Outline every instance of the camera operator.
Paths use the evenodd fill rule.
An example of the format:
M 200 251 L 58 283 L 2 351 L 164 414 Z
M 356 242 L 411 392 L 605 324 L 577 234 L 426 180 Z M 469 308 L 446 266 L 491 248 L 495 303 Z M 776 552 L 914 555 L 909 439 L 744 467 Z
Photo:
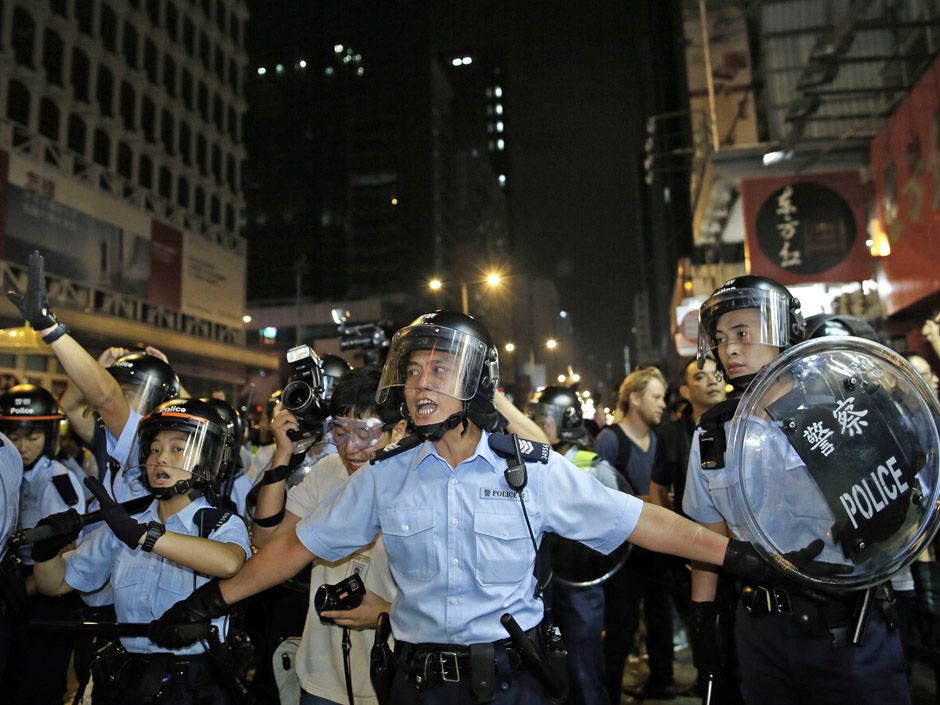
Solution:
M 334 563 L 318 561 L 314 566 L 310 578 L 311 599 L 319 586 L 336 584 L 357 572 L 363 580 L 367 591 L 361 605 L 349 610 L 322 612 L 322 617 L 333 620 L 333 625 L 319 620 L 312 598 L 296 663 L 296 670 L 302 689 L 301 704 L 346 703 L 346 691 L 342 645 L 342 626 L 355 629 L 351 634 L 350 667 L 352 689 L 356 703 L 376 703 L 375 694 L 369 680 L 369 654 L 374 626 L 379 613 L 391 611 L 389 603 L 397 592 L 388 567 L 388 558 L 381 535 L 372 543 L 348 558 Z M 372 453 L 401 438 L 405 431 L 405 423 L 398 413 L 398 403 L 375 404 L 380 373 L 376 368 L 364 367 L 347 373 L 336 385 L 330 403 L 325 435 L 337 448 L 337 452 L 319 460 L 300 484 L 289 490 L 285 512 L 283 481 L 262 486 L 256 516 L 273 517 L 277 524 L 261 519 L 266 526 L 253 525 L 254 544 L 261 547 L 279 535 L 294 532 L 296 525 L 365 464 Z M 275 466 L 286 466 L 296 444 L 288 438 L 287 432 L 298 428 L 297 420 L 291 412 L 283 410 L 274 419 L 276 449 L 273 462 Z
M 234 578 L 208 584 L 171 608 L 151 626 L 151 635 L 167 646 L 189 642 L 193 626 L 230 611 L 230 604 L 286 579 L 317 558 L 337 561 L 370 544 L 381 530 L 388 550 L 390 567 L 399 589 L 391 614 L 396 643 L 396 672 L 391 684 L 389 703 L 549 703 L 549 692 L 557 693 L 557 667 L 553 678 L 531 637 L 541 642 L 543 610 L 534 574 L 535 546 L 545 530 L 579 541 L 607 553 L 628 539 L 643 546 L 717 564 L 744 575 L 768 570 L 752 547 L 701 528 L 671 512 L 606 487 L 546 446 L 495 433 L 502 422 L 492 402 L 498 379 L 497 350 L 488 332 L 479 322 L 463 314 L 440 311 L 424 315 L 395 334 L 380 384 L 379 398 L 384 401 L 393 389 L 403 388 L 402 413 L 412 419 L 416 433 L 377 453 L 371 466 L 360 469 L 309 516 L 268 543 Z

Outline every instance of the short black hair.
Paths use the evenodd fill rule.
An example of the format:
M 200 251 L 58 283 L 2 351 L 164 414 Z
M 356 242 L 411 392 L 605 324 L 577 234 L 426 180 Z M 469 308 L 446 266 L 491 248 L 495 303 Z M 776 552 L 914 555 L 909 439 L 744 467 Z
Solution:
M 399 388 L 392 388 L 385 402 L 380 405 L 376 403 L 376 394 L 381 376 L 381 370 L 371 365 L 348 371 L 337 383 L 329 404 L 330 414 L 334 416 L 346 416 L 363 417 L 373 412 L 386 424 L 394 423 L 401 419 L 399 394 L 394 393 Z

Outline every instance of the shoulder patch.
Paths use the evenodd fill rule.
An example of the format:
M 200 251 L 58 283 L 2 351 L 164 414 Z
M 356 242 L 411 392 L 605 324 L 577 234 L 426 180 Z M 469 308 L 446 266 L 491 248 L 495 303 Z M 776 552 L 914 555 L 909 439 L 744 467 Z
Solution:
M 74 487 L 71 482 L 69 473 L 58 475 L 52 476 L 52 483 L 62 499 L 69 507 L 76 505 L 79 499 Z
M 535 462 L 547 463 L 551 449 L 550 445 L 535 441 L 520 438 L 519 443 L 521 454 L 524 460 Z M 491 449 L 503 458 L 515 460 L 515 449 L 511 434 L 494 433 L 489 436 L 488 442 Z
M 375 464 L 382 461 L 399 454 L 412 449 L 422 444 L 425 440 L 416 434 L 411 434 L 404 437 L 397 442 L 388 444 L 380 450 L 372 453 L 370 457 L 370 464 Z
M 196 512 L 194 516 L 194 523 L 198 528 L 200 537 L 204 538 L 208 538 L 211 533 L 223 526 L 233 514 L 227 510 L 215 507 L 204 507 Z

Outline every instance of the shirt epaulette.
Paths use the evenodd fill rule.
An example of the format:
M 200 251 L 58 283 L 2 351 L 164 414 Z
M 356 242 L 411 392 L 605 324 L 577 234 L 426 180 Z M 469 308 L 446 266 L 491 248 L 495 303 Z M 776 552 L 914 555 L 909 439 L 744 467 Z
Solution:
M 370 457 L 370 464 L 374 464 L 416 447 L 422 444 L 424 440 L 422 437 L 416 434 L 412 434 L 404 437 L 397 442 L 391 443 L 379 450 L 372 453 Z
M 544 463 L 548 462 L 551 446 L 545 443 L 519 438 L 519 447 L 523 460 Z M 515 448 L 511 434 L 494 433 L 489 436 L 488 442 L 491 449 L 497 454 L 504 458 L 511 460 L 515 459 Z

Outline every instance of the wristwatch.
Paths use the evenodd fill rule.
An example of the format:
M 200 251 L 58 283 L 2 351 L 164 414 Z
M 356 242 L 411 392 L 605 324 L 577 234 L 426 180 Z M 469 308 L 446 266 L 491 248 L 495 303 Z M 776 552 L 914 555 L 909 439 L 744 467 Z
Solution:
M 150 521 L 147 526 L 146 537 L 144 542 L 142 545 L 142 550 L 146 552 L 152 552 L 155 543 L 166 531 L 165 525 L 156 521 Z

